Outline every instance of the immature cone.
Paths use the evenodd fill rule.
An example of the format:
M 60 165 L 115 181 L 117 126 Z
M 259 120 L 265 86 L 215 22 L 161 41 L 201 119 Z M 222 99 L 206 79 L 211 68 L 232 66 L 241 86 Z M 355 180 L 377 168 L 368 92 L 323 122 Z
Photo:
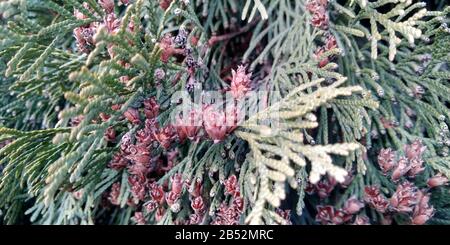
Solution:
M 232 80 L 230 86 L 230 91 L 233 97 L 237 99 L 243 98 L 248 91 L 250 90 L 250 86 L 251 80 L 250 81 L 251 73 L 246 74 L 246 69 L 244 66 L 240 65 L 237 70 L 238 71 L 232 70 Z
M 92 22 L 92 23 L 81 26 L 74 28 L 73 33 L 76 40 L 77 46 L 77 47 L 81 52 L 88 53 L 91 51 L 92 47 L 94 47 L 95 43 L 94 36 L 97 31 L 98 27 L 100 23 L 98 22 Z M 87 19 L 87 16 L 77 9 L 74 9 L 74 13 L 73 14 L 75 18 L 79 20 L 83 20 Z M 90 7 L 89 6 L 86 2 L 82 3 L 83 7 L 89 11 L 91 11 Z
M 396 182 L 397 181 L 409 171 L 411 167 L 408 163 L 408 162 L 407 158 L 403 157 L 402 157 L 398 160 L 397 165 L 393 172 L 391 177 L 394 182 Z
M 96 26 L 92 25 L 94 26 L 86 27 L 78 27 L 74 29 L 74 36 L 77 42 L 77 48 L 81 51 L 85 53 L 88 53 L 95 44 L 94 37 L 93 39 L 95 32 L 96 34 Z
M 374 208 L 378 211 L 382 213 L 386 212 L 389 205 L 389 203 L 386 199 L 380 192 L 379 188 L 375 186 L 368 186 L 363 190 L 365 191 L 364 196 L 364 201 Z
M 215 218 L 210 224 L 217 225 L 235 225 L 239 224 L 239 221 L 242 214 L 244 205 L 244 201 L 240 195 L 237 184 L 237 179 L 235 175 L 231 175 L 224 183 L 225 187 L 227 193 L 233 195 L 233 199 L 231 205 L 227 206 L 226 202 L 221 203 L 221 204 Z
M 405 213 L 410 212 L 413 210 L 413 206 L 417 203 L 418 189 L 411 183 L 407 181 L 406 181 L 401 184 L 398 185 L 396 191 L 391 198 L 390 201 L 391 206 L 398 212 L 402 212 Z
M 422 156 L 426 149 L 426 146 L 423 146 L 422 142 L 419 140 L 414 140 L 410 145 L 406 145 L 404 148 L 405 153 L 407 158 L 408 158 L 410 165 L 410 169 L 408 172 L 408 176 L 410 177 L 414 177 L 418 174 L 422 172 L 425 168 L 423 164 Z
M 203 188 L 203 184 L 201 180 L 197 179 L 192 187 L 188 181 L 185 182 L 185 183 L 188 189 L 189 194 L 194 197 L 197 197 L 201 195 Z
M 128 179 L 129 184 L 131 187 L 131 193 L 134 199 L 138 201 L 143 201 L 145 198 L 146 194 L 146 190 L 145 186 L 146 184 L 146 180 L 133 175 L 134 176 L 129 176 Z
M 111 14 L 108 14 L 104 17 L 103 24 L 109 34 L 115 34 L 120 30 L 120 26 L 121 20 L 117 18 L 115 14 L 113 13 L 109 13 Z M 108 44 L 108 51 L 111 57 L 114 57 L 115 55 L 112 49 L 113 49 L 114 46 L 112 44 Z
M 448 178 L 441 173 L 439 173 L 427 180 L 427 186 L 430 188 L 438 187 L 439 186 L 446 185 L 448 182 L 449 181 Z
M 120 144 L 120 150 L 125 154 L 129 154 L 129 153 L 128 149 L 131 144 L 132 146 L 132 137 L 131 132 L 126 132 L 122 137 Z
M 171 166 L 175 165 L 175 163 L 177 159 L 179 152 L 177 148 L 176 148 L 173 150 L 169 151 L 166 153 L 168 165 L 172 165 Z
M 140 118 L 139 111 L 137 109 L 133 108 L 128 108 L 127 111 L 124 112 L 124 115 L 127 120 L 134 124 L 140 124 Z
M 119 205 L 119 200 L 121 185 L 119 182 L 117 182 L 113 184 L 111 188 L 111 191 L 108 198 L 113 205 Z
M 410 177 L 414 177 L 425 170 L 425 168 L 423 165 L 424 161 L 420 158 L 418 157 L 414 157 L 416 158 L 411 159 L 409 163 L 410 163 L 410 169 L 408 172 L 408 176 Z
M 291 219 L 291 210 L 283 210 L 279 208 L 278 208 L 274 211 L 279 215 L 285 220 L 286 224 L 291 225 L 292 225 L 292 223 L 290 219 Z
M 158 103 L 157 102 L 155 97 L 151 97 L 143 101 L 144 107 L 144 113 L 147 119 L 151 119 L 156 117 L 158 116 L 160 107 Z
M 180 197 L 181 196 L 180 193 L 177 193 L 173 191 L 172 191 L 168 193 L 167 192 L 165 198 L 168 205 L 171 206 L 175 205 Z
M 138 225 L 145 225 L 146 222 L 143 212 L 135 212 L 133 219 Z
M 173 37 L 169 34 L 166 34 L 161 40 L 159 44 L 159 45 L 161 49 L 160 59 L 163 63 L 167 63 L 172 56 L 178 54 L 183 54 L 184 50 L 183 49 L 175 48 L 172 38 Z
M 82 12 L 77 9 L 74 9 L 74 10 L 73 14 L 75 18 L 80 20 L 87 19 L 87 16 L 82 13 Z M 83 7 L 87 7 L 88 6 L 86 2 L 86 4 L 83 3 Z
M 230 132 L 234 130 L 237 126 L 237 112 L 233 110 L 225 113 L 223 110 L 217 110 L 211 105 L 205 107 L 203 114 L 203 118 L 204 128 L 209 137 L 216 143 L 217 143 L 225 139 Z
M 104 9 L 106 13 L 112 13 L 114 10 L 114 5 L 115 7 L 114 0 L 98 0 L 99 5 Z
M 358 215 L 358 217 L 357 215 L 353 224 L 354 225 L 370 225 L 370 222 L 368 217 L 364 215 Z
M 111 116 L 105 113 L 102 112 L 100 113 L 99 114 L 100 119 L 104 122 L 108 121 Z
M 328 4 L 328 0 L 311 0 L 307 2 L 306 7 L 306 8 L 312 16 L 311 23 L 313 26 L 322 29 L 327 29 L 328 27 L 328 18 L 326 9 Z
M 328 179 L 324 179 L 320 181 L 316 184 L 314 185 L 315 189 L 317 192 L 318 196 L 322 199 L 327 198 L 334 189 L 337 183 L 335 179 L 331 177 L 326 178 Z
M 238 183 L 237 178 L 235 175 L 231 175 L 228 179 L 226 179 L 224 183 L 225 189 L 225 194 L 228 194 L 234 196 L 238 193 L 239 193 L 239 187 Z
M 211 224 L 216 225 L 235 225 L 239 224 L 239 221 L 242 214 L 242 209 L 241 211 L 240 206 L 237 206 L 234 200 L 230 206 L 228 206 L 224 203 L 221 204 L 215 218 L 211 223 Z
M 392 149 L 388 148 L 389 149 L 381 149 L 381 150 L 378 156 L 378 163 L 383 173 L 385 174 L 393 168 L 395 167 L 395 153 Z
M 332 220 L 333 224 L 339 225 L 349 221 L 352 217 L 350 214 L 348 214 L 342 210 L 340 209 L 335 211 L 334 216 Z
M 421 159 L 422 157 L 422 155 L 426 149 L 426 146 L 423 146 L 422 142 L 420 140 L 416 140 L 411 143 L 412 144 L 406 145 L 405 145 L 404 149 L 406 157 L 410 160 L 417 158 Z
M 142 179 L 146 178 L 147 174 L 151 172 L 150 166 L 150 162 L 144 163 L 140 163 L 136 162 L 136 163 L 128 167 L 128 169 L 129 173 L 134 175 Z
M 238 210 L 242 212 L 244 207 L 244 201 L 242 197 L 240 197 L 240 193 L 238 193 L 240 192 L 236 193 L 232 203 L 233 207 L 234 207 Z
M 162 186 L 159 185 L 155 183 L 151 183 L 149 187 L 150 191 L 150 195 L 153 200 L 160 204 L 164 201 L 164 192 Z
M 316 59 L 318 59 L 319 63 L 318 66 L 321 68 L 328 64 L 330 61 L 328 57 L 323 57 L 321 60 L 320 57 L 327 51 L 323 48 L 325 47 L 320 47 L 318 48 L 317 48 L 314 54 Z
M 153 212 L 158 207 L 158 203 L 154 200 L 151 200 L 147 202 L 144 205 L 144 207 L 147 212 L 148 213 Z
M 191 206 L 194 211 L 194 212 L 199 214 L 203 212 L 205 210 L 205 206 L 203 200 L 204 199 L 200 196 L 197 197 L 196 197 L 192 200 L 191 201 Z
M 328 22 L 329 22 L 326 10 L 321 8 L 322 9 L 319 9 L 315 12 L 313 14 L 313 18 L 312 16 L 311 22 L 313 26 L 322 29 L 327 29 L 328 27 Z
M 413 211 L 412 224 L 418 225 L 422 225 L 426 223 L 434 214 L 434 209 L 433 207 L 429 205 L 430 195 L 431 194 L 427 194 L 423 191 L 419 191 L 418 194 L 418 202 Z
M 188 112 L 186 116 L 182 118 L 181 117 L 177 118 L 177 123 L 175 127 L 180 140 L 180 141 L 184 141 L 185 138 L 189 138 L 191 140 L 197 140 L 201 127 L 203 123 L 203 120 L 201 111 L 194 109 L 193 109 L 189 112 Z
M 171 176 L 171 191 L 175 193 L 180 194 L 182 192 L 183 184 L 182 174 L 178 173 L 177 173 Z
M 337 48 L 337 41 L 334 35 L 330 34 L 326 37 L 325 45 L 326 46 L 324 46 L 327 51 L 329 51 L 333 49 Z
M 330 61 L 332 57 L 328 56 L 329 57 L 323 57 L 323 55 L 324 53 L 333 49 L 337 48 L 337 43 L 336 38 L 332 35 L 331 34 L 327 36 L 325 43 L 325 45 L 317 48 L 314 54 L 315 58 L 319 61 L 318 67 L 319 65 L 320 68 L 326 66 Z
M 128 147 L 129 155 L 126 156 L 126 158 L 133 162 L 137 164 L 148 165 L 150 162 L 151 158 L 149 149 L 144 145 L 131 145 Z
M 344 223 L 350 220 L 352 216 L 348 214 L 341 210 L 335 210 L 334 207 L 329 205 L 325 206 L 319 206 L 321 205 L 317 206 L 317 210 L 316 221 L 317 221 L 324 225 L 330 224 L 339 225 Z
M 144 129 L 141 129 L 137 131 L 135 137 L 138 143 L 143 145 L 148 146 L 155 140 L 153 133 L 150 128 L 145 127 Z
M 189 217 L 189 224 L 196 225 L 194 224 L 199 224 L 202 220 L 203 219 L 203 215 L 195 213 L 193 215 L 192 213 Z
M 153 132 L 153 136 L 161 145 L 164 149 L 168 149 L 170 146 L 175 137 L 175 135 L 174 128 L 170 125 L 167 126 L 157 131 Z
M 108 167 L 115 170 L 120 170 L 128 166 L 129 161 L 125 158 L 121 152 L 118 152 L 114 154 L 111 161 L 109 162 Z
M 343 209 L 346 213 L 351 214 L 355 214 L 359 212 L 364 206 L 364 203 L 360 201 L 355 197 L 357 196 L 353 196 L 347 200 L 344 205 Z
M 213 139 L 214 143 L 217 143 L 224 139 L 225 139 L 227 132 L 227 128 L 225 124 L 225 117 L 224 113 L 216 110 L 214 110 L 212 106 L 207 106 L 204 111 L 203 117 L 204 127 L 206 132 L 211 139 Z

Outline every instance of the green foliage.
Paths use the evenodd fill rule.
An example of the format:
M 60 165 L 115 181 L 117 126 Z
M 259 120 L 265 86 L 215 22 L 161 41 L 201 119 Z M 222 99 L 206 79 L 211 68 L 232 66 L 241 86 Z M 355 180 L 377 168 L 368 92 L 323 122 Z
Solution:
M 154 97 L 162 109 L 157 122 L 164 127 L 170 124 L 169 116 L 178 105 L 170 99 L 175 92 L 183 90 L 195 80 L 194 89 L 223 90 L 229 87 L 226 76 L 241 63 L 247 64 L 257 85 L 256 91 L 269 91 L 268 107 L 250 117 L 223 141 L 215 143 L 210 140 L 179 142 L 177 163 L 155 181 L 160 185 L 172 183 L 171 177 L 180 172 L 185 180 L 202 180 L 207 214 L 202 223 L 207 224 L 216 218 L 216 211 L 222 203 L 231 203 L 221 184 L 231 175 L 237 175 L 245 206 L 241 223 L 260 224 L 287 223 L 275 210 L 283 206 L 296 211 L 294 223 L 314 223 L 314 214 L 308 207 L 316 205 L 317 201 L 304 195 L 308 182 L 317 183 L 325 173 L 343 183 L 347 173 L 354 173 L 355 177 L 351 185 L 335 198 L 338 207 L 353 194 L 362 198 L 364 186 L 378 184 L 390 194 L 396 189 L 376 167 L 376 156 L 381 148 L 402 149 L 403 145 L 419 137 L 427 147 L 425 177 L 439 172 L 450 178 L 449 152 L 450 142 L 449 124 L 450 35 L 446 26 L 450 9 L 441 1 L 436 1 L 437 11 L 426 10 L 426 4 L 408 0 L 348 1 L 330 1 L 329 10 L 330 26 L 328 31 L 336 37 L 338 47 L 319 55 L 314 52 L 325 43 L 326 31 L 313 27 L 304 1 L 277 0 L 217 1 L 196 0 L 187 5 L 180 1 L 174 1 L 164 10 L 157 1 L 136 0 L 128 6 L 115 4 L 114 13 L 122 21 L 114 34 L 106 26 L 98 25 L 88 53 L 81 53 L 73 34 L 74 29 L 105 21 L 106 14 L 97 1 L 44 1 L 7 0 L 0 2 L 0 101 L 0 219 L 6 224 L 26 223 L 45 224 L 133 224 L 133 213 L 142 209 L 142 205 L 128 205 L 131 198 L 130 173 L 127 169 L 115 170 L 108 167 L 113 155 L 119 151 L 121 138 L 128 132 L 136 133 L 142 126 L 129 123 L 123 116 L 128 109 L 141 107 L 145 98 Z M 166 49 L 161 40 L 168 34 L 177 35 L 181 29 L 190 30 L 187 38 L 193 56 L 200 65 L 193 73 L 183 59 L 175 55 L 165 62 L 161 58 Z M 157 218 L 155 213 L 144 213 L 147 223 L 173 224 L 190 218 L 189 188 L 183 187 L 181 198 L 181 210 L 167 210 L 163 217 Z M 450 223 L 447 186 L 433 190 L 432 201 L 438 211 L 430 223 L 445 224 Z M 105 205 L 114 183 L 121 183 L 116 206 Z M 158 144 L 151 152 L 152 157 L 168 155 L 168 150 Z M 110 142 L 104 136 L 110 128 L 116 129 L 118 141 Z M 155 72 L 165 70 L 165 78 L 157 81 Z M 86 17 L 79 20 L 73 15 L 75 8 Z M 279 123 L 276 131 L 262 122 Z M 322 67 L 321 61 L 328 57 L 330 61 Z M 101 114 L 108 114 L 109 120 L 102 120 Z

